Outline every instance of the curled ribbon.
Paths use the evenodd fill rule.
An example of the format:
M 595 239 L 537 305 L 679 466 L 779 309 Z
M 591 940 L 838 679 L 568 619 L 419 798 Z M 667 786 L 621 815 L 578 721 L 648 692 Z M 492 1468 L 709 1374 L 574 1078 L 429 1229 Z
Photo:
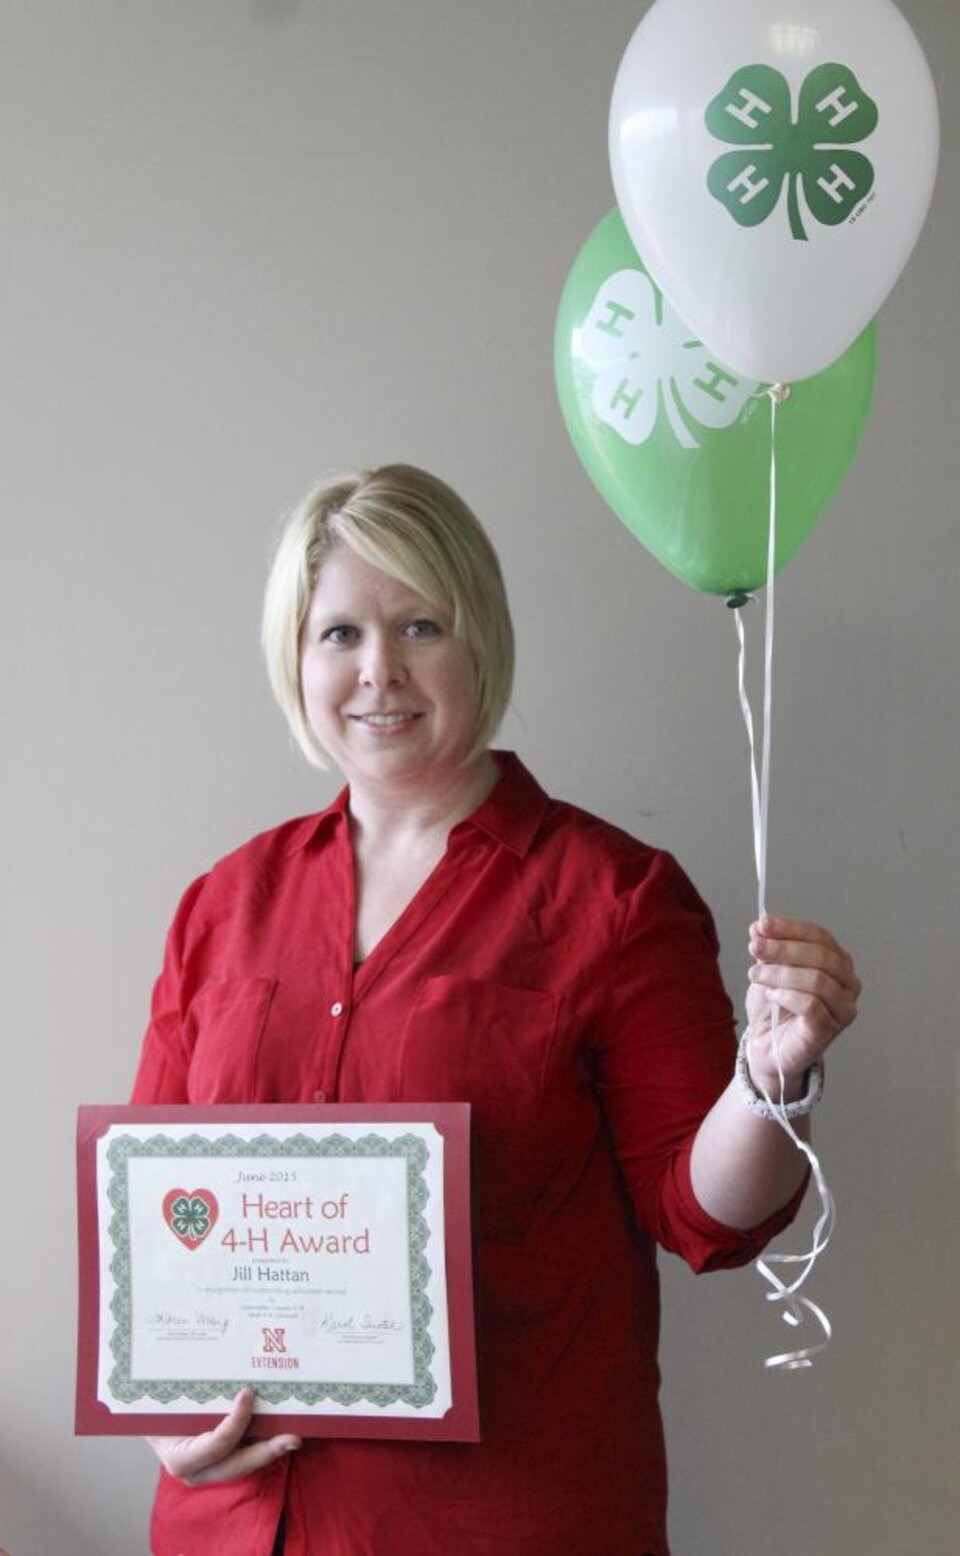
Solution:
M 835 1201 L 817 1156 L 810 1145 L 797 1134 L 784 1110 L 783 1099 L 785 1079 L 780 1065 L 778 1031 L 778 1009 L 774 1004 L 771 1008 L 772 1018 L 771 1039 L 778 1066 L 780 1085 L 780 1100 L 771 1098 L 761 1080 L 758 1086 L 777 1121 L 808 1161 L 820 1196 L 821 1212 L 815 1225 L 810 1248 L 804 1253 L 769 1254 L 756 1260 L 755 1267 L 772 1289 L 766 1293 L 767 1301 L 783 1303 L 782 1318 L 790 1327 L 798 1328 L 808 1313 L 820 1326 L 823 1336 L 820 1343 L 765 1358 L 767 1369 L 788 1370 L 811 1367 L 814 1356 L 826 1350 L 832 1337 L 832 1327 L 824 1311 L 808 1297 L 798 1295 L 818 1260 L 828 1245 L 836 1222 Z M 777 1274 L 777 1268 L 799 1267 L 796 1277 L 788 1283 Z M 747 1040 L 748 1058 L 751 1037 L 748 1029 Z

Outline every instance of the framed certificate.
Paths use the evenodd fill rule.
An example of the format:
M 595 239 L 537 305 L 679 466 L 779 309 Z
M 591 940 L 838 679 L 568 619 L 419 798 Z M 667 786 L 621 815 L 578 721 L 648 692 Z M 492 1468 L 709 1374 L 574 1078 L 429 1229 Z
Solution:
M 469 1107 L 465 1104 L 358 1106 L 82 1107 L 78 1119 L 80 1297 L 76 1429 L 80 1433 L 195 1434 L 221 1419 L 243 1384 L 258 1392 L 250 1433 L 478 1440 L 478 1423 L 469 1200 Z

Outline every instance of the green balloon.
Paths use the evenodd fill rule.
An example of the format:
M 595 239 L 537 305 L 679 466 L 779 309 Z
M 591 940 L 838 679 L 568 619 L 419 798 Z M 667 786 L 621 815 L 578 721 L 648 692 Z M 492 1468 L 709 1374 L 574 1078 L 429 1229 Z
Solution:
M 728 370 L 676 315 L 638 257 L 617 209 L 602 219 L 577 257 L 562 293 L 555 335 L 555 373 L 560 404 L 572 443 L 592 482 L 628 529 L 680 580 L 704 592 L 726 595 L 761 587 L 767 575 L 770 459 L 770 402 L 763 385 Z M 868 417 L 875 375 L 876 339 L 872 324 L 837 361 L 821 372 L 796 384 L 777 412 L 777 571 L 794 555 L 837 490 L 851 462 Z

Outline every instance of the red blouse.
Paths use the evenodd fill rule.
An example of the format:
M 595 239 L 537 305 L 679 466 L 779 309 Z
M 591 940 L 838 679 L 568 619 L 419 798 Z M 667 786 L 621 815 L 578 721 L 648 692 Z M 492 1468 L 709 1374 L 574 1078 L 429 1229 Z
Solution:
M 744 1263 L 790 1220 L 800 1197 L 749 1235 L 727 1228 L 704 1213 L 691 1190 L 688 1159 L 698 1123 L 731 1077 L 734 1049 L 732 1012 L 718 972 L 710 913 L 673 859 L 572 806 L 549 799 L 515 757 L 506 755 L 490 798 L 451 832 L 446 853 L 409 906 L 364 962 L 354 970 L 354 879 L 345 790 L 327 810 L 256 837 L 187 889 L 172 926 L 132 1099 L 137 1103 L 469 1100 L 472 1105 L 478 1221 L 478 1345 L 482 1441 L 479 1445 L 314 1439 L 260 1475 L 192 1490 L 162 1471 L 152 1522 L 153 1556 L 269 1556 L 282 1509 L 291 1556 L 666 1556 L 664 1451 L 658 1399 L 656 1242 L 701 1270 Z

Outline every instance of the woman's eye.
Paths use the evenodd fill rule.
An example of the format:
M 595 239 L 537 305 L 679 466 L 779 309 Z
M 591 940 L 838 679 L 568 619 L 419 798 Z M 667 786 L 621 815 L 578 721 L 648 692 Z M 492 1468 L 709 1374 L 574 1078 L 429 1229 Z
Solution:
M 340 624 L 327 629 L 322 633 L 321 641 L 336 646 L 343 646 L 353 641 L 356 629 L 346 624 Z
M 425 618 L 419 618 L 407 624 L 404 630 L 405 636 L 415 639 L 428 638 L 439 634 L 441 629 L 435 621 Z

